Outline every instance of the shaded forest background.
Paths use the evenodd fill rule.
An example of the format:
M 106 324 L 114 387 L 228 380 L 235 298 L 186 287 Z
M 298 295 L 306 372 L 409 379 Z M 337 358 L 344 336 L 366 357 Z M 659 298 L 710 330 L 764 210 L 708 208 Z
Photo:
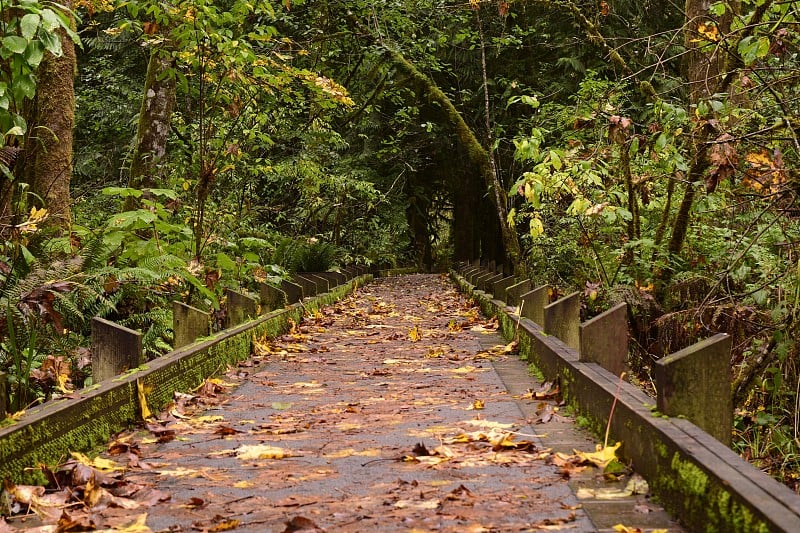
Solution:
M 93 0 L 58 4 L 33 0 L 2 2 L 0 62 L 1 185 L 0 190 L 0 369 L 8 373 L 13 411 L 91 381 L 87 352 L 90 317 L 100 315 L 141 330 L 150 358 L 170 350 L 172 299 L 224 314 L 223 289 L 277 281 L 296 270 L 323 270 L 350 263 L 444 269 L 453 260 L 480 258 L 500 262 L 559 293 L 583 289 L 585 317 L 623 300 L 630 304 L 633 339 L 630 379 L 651 390 L 650 369 L 655 360 L 719 331 L 734 335 L 732 386 L 736 404 L 735 449 L 798 491 L 800 440 L 800 387 L 797 339 L 800 281 L 798 181 L 798 3 L 772 0 L 590 1 L 201 1 L 173 2 Z

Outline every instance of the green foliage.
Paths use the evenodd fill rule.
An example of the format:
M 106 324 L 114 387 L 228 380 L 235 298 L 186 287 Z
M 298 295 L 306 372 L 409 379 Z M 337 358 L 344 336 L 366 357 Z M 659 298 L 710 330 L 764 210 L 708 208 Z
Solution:
M 76 122 L 74 136 L 74 164 L 71 188 L 74 196 L 81 197 L 84 202 L 92 201 L 96 190 L 126 176 L 131 144 L 135 134 L 136 120 L 142 97 L 142 84 L 146 71 L 148 58 L 145 50 L 138 46 L 129 46 L 135 37 L 127 32 L 113 37 L 103 32 L 103 27 L 115 19 L 111 14 L 99 14 L 82 30 L 84 49 L 78 53 L 78 74 L 75 81 L 76 103 Z
M 0 25 L 0 58 L 5 66 L 0 71 L 0 136 L 5 137 L 23 137 L 28 127 L 22 115 L 26 102 L 32 100 L 36 91 L 36 71 L 46 52 L 58 56 L 62 54 L 60 37 L 58 32 L 63 31 L 76 43 L 80 42 L 78 35 L 72 30 L 70 18 L 72 14 L 65 12 L 62 6 L 34 0 L 12 0 L 3 4 L 4 19 Z
M 304 241 L 286 238 L 278 244 L 273 257 L 274 262 L 291 272 L 325 272 L 335 266 L 343 254 L 342 250 L 330 243 L 321 241 L 315 238 L 311 238 Z

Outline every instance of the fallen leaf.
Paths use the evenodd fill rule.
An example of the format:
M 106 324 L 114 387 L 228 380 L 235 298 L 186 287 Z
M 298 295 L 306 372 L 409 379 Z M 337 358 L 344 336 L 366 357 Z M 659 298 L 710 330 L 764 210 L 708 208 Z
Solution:
M 416 324 L 409 332 L 409 337 L 412 342 L 417 342 L 421 340 L 422 336 L 419 328 Z
M 195 497 L 191 497 L 187 503 L 181 505 L 180 507 L 192 509 L 196 509 L 201 508 L 206 506 L 206 502 L 201 498 Z
M 427 358 L 439 358 L 443 356 L 445 352 L 445 350 L 441 348 L 431 348 L 425 356 Z
M 218 415 L 205 415 L 188 419 L 189 422 L 195 425 L 205 424 L 218 422 L 224 420 L 224 416 Z
M 236 458 L 243 460 L 274 459 L 281 459 L 289 457 L 292 457 L 292 451 L 279 447 L 268 445 L 243 445 L 236 449 Z
M 308 532 L 323 532 L 324 530 L 320 528 L 310 519 L 301 516 L 297 516 L 286 522 L 286 527 L 283 531 L 283 533 Z
M 457 368 L 450 371 L 456 374 L 466 374 L 475 372 L 479 371 L 483 371 L 486 369 L 476 367 L 469 365 Z
M 84 502 L 90 507 L 96 507 L 102 505 L 110 507 L 116 507 L 128 510 L 138 509 L 141 505 L 136 501 L 114 495 L 106 489 L 96 484 L 95 479 L 90 479 L 87 483 L 84 490 Z
M 152 418 L 152 414 L 147 404 L 146 394 L 145 387 L 143 383 L 140 379 L 137 379 L 136 382 L 138 402 L 142 419 L 145 420 Z
M 469 420 L 464 422 L 467 424 L 483 428 L 506 429 L 510 429 L 514 427 L 514 424 L 510 423 L 504 423 L 486 420 L 475 419 L 477 420 Z
M 520 399 L 546 399 L 558 397 L 560 393 L 560 390 L 557 383 L 551 382 L 546 382 L 535 388 L 529 388 L 524 395 L 516 397 Z
M 152 530 L 146 525 L 147 513 L 139 515 L 131 522 L 129 522 L 124 525 L 111 529 L 97 530 L 98 533 L 152 533 Z
M 646 480 L 641 476 L 635 473 L 629 480 L 626 485 L 626 490 L 629 490 L 633 494 L 647 495 L 649 492 L 649 486 Z
M 485 408 L 485 404 L 483 400 L 477 399 L 472 402 L 472 403 L 468 408 L 467 406 L 467 410 L 482 410 Z
M 79 463 L 94 468 L 103 472 L 124 471 L 126 468 L 112 460 L 106 459 L 101 457 L 97 457 L 94 459 L 90 459 L 85 455 L 79 452 L 71 452 L 71 456 Z
M 617 460 L 616 452 L 623 442 L 618 442 L 613 446 L 608 446 L 604 447 L 598 444 L 597 447 L 597 451 L 593 452 L 580 452 L 575 449 L 575 454 L 583 460 L 594 464 L 600 468 L 604 468 L 611 462 Z
M 221 522 L 205 530 L 211 533 L 213 533 L 225 531 L 229 531 L 237 528 L 240 524 L 240 520 L 234 519 L 229 519 Z
M 451 491 L 444 499 L 454 501 L 452 500 L 457 500 L 463 497 L 472 497 L 473 495 L 471 491 L 466 487 L 462 484 L 456 488 Z
M 395 503 L 394 506 L 400 509 L 432 510 L 437 509 L 441 504 L 440 500 L 432 499 L 430 500 L 417 501 L 413 500 L 400 500 Z
M 412 454 L 415 456 L 430 456 L 431 454 L 430 452 L 424 444 L 420 442 L 415 445 L 412 450 Z
M 569 514 L 566 518 L 548 518 L 530 525 L 533 529 L 556 530 L 561 530 L 566 528 L 564 526 L 576 520 L 576 515 L 574 512 Z
M 617 524 L 613 526 L 613 530 L 618 532 L 625 533 L 643 533 L 643 530 L 641 528 L 633 527 L 629 527 L 622 524 Z
M 214 434 L 225 436 L 229 436 L 237 434 L 243 432 L 227 426 L 219 426 L 214 432 Z
M 586 499 L 609 500 L 627 498 L 634 494 L 629 490 L 625 489 L 605 487 L 596 489 L 584 488 L 582 487 L 577 490 L 576 495 L 579 499 Z
M 203 473 L 197 470 L 193 469 L 181 468 L 174 469 L 158 470 L 155 472 L 164 476 L 181 478 L 182 477 L 202 477 Z
M 354 456 L 373 457 L 377 457 L 381 455 L 380 450 L 376 449 L 371 449 L 363 450 L 359 451 L 352 448 L 347 448 L 333 452 L 324 454 L 324 458 L 342 458 Z

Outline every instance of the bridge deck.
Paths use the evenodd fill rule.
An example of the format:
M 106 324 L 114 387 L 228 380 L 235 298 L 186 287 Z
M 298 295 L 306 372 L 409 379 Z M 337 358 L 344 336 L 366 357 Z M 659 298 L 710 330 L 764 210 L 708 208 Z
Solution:
M 681 530 L 664 511 L 648 499 L 643 481 L 631 472 L 610 483 L 596 467 L 578 465 L 572 450 L 593 451 L 596 442 L 558 411 L 558 400 L 547 386 L 537 382 L 487 321 L 443 278 L 428 274 L 379 279 L 305 321 L 279 340 L 259 342 L 256 356 L 230 371 L 221 379 L 237 386 L 209 382 L 192 397 L 184 397 L 160 420 L 122 438 L 131 468 L 123 476 L 136 501 L 136 491 L 150 491 L 149 504 L 94 511 L 96 527 L 118 525 L 141 517 L 155 531 L 223 530 L 252 531 L 532 531 L 542 530 L 611 531 L 617 523 L 631 528 Z M 633 480 L 640 494 L 630 494 Z

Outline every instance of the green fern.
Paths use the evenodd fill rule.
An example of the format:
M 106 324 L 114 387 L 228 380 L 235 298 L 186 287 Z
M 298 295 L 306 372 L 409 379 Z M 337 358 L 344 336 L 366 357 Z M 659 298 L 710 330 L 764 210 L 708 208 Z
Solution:
M 319 272 L 326 271 L 335 265 L 337 261 L 343 257 L 343 251 L 338 247 L 330 243 L 319 241 L 308 243 L 284 237 L 279 243 L 273 257 L 273 262 L 282 266 L 287 270 L 294 272 Z
M 172 350 L 173 333 L 172 326 L 172 310 L 166 307 L 161 307 L 131 315 L 121 320 L 119 324 L 132 329 L 139 329 L 142 333 L 142 342 L 145 359 L 151 360 Z

